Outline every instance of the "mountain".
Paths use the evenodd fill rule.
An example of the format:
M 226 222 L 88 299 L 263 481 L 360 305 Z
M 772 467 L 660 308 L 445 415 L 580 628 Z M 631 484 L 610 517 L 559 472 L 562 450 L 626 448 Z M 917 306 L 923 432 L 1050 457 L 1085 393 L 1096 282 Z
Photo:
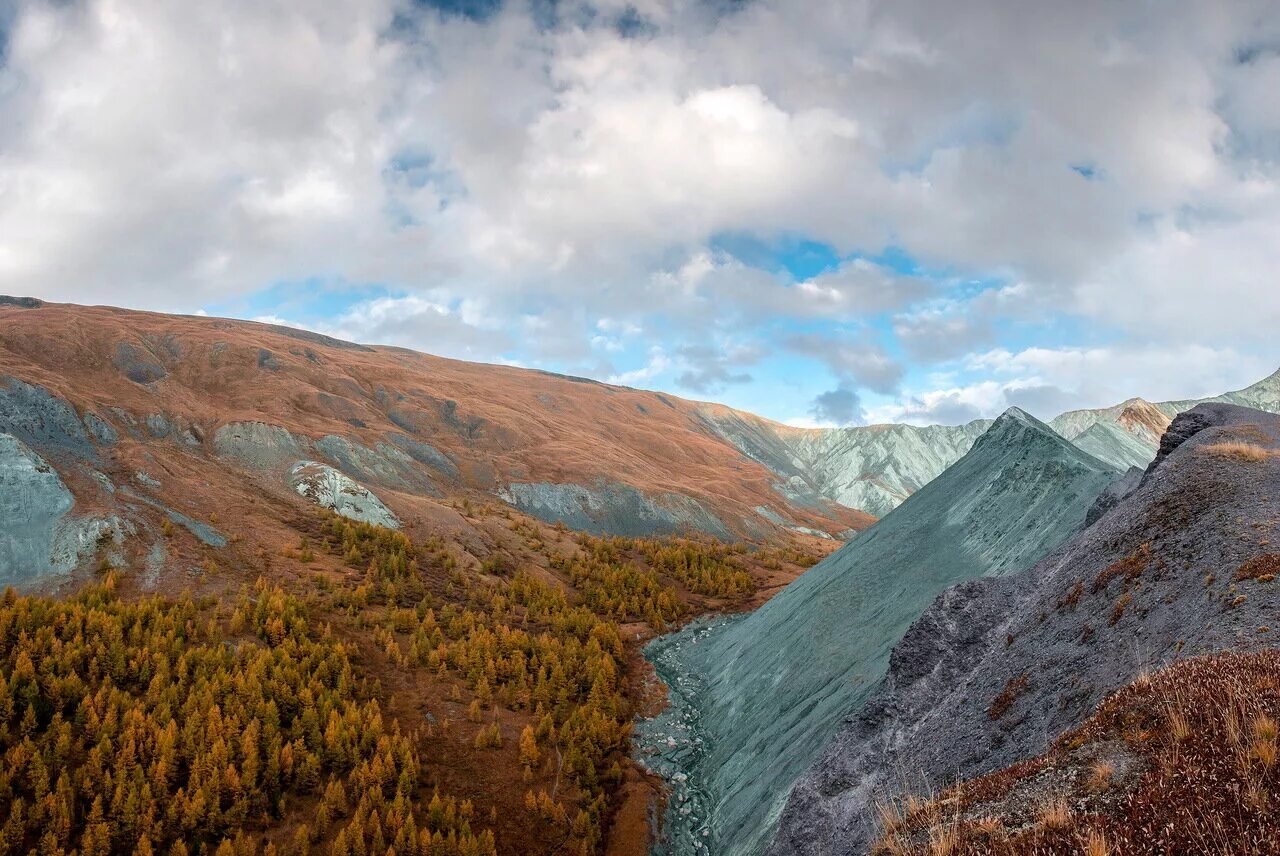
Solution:
M 817 495 L 881 518 L 966 453 L 991 422 L 985 419 L 956 426 L 873 425 L 824 429 L 791 428 L 718 405 L 704 405 L 699 409 L 709 428 L 751 458 L 772 470 L 801 502 Z M 1174 416 L 1203 402 L 1234 403 L 1270 412 L 1280 412 L 1280 371 L 1252 386 L 1214 398 L 1152 403 L 1137 397 L 1107 408 L 1067 411 L 1048 422 L 1054 430 L 1094 456 L 1123 470 L 1131 466 L 1146 467 L 1154 456 L 1161 435 Z
M 282 503 L 314 502 L 371 522 L 394 525 L 459 519 L 444 497 L 462 493 L 502 500 L 536 517 L 592 533 L 648 535 L 695 531 L 721 538 L 784 541 L 801 532 L 822 535 L 864 529 L 873 518 L 813 493 L 798 492 L 709 429 L 698 404 L 663 395 L 530 370 L 460 362 L 389 347 L 370 347 L 267 324 L 9 299 L 0 302 L 0 437 L 0 482 L 10 488 L 0 504 L 0 530 L 26 533 L 0 552 L 0 579 L 72 567 L 103 537 L 118 543 L 158 512 L 214 541 L 224 536 L 203 521 L 227 507 L 248 509 L 263 490 Z
M 825 429 L 795 429 L 776 425 L 752 416 L 718 406 L 704 406 L 701 411 L 712 429 L 748 456 L 771 469 L 795 488 L 882 517 L 964 455 L 980 435 L 991 425 L 990 420 L 978 420 L 959 426 L 918 426 L 894 424 Z
M 887 676 L 863 706 L 843 722 L 818 759 L 795 785 L 769 851 L 773 854 L 862 854 L 881 832 L 876 807 L 905 794 L 933 794 L 957 780 L 978 776 L 1039 755 L 1063 732 L 1080 724 L 1107 695 L 1164 665 L 1191 656 L 1269 647 L 1280 593 L 1273 578 L 1280 561 L 1273 545 L 1280 540 L 1280 417 L 1227 404 L 1201 404 L 1175 418 L 1162 439 L 1159 454 L 1136 487 L 1085 529 L 1025 572 L 960 583 L 935 600 L 894 648 Z
M 1246 388 L 1209 398 L 1151 403 L 1137 397 L 1108 408 L 1068 411 L 1051 420 L 1049 424 L 1062 435 L 1096 456 L 1118 466 L 1146 466 L 1155 455 L 1161 436 L 1172 418 L 1203 403 L 1229 403 L 1273 413 L 1280 412 L 1280 371 Z
M 1002 575 L 1028 566 L 1082 525 L 1089 506 L 1119 472 L 1064 440 L 1041 422 L 1014 407 L 997 419 L 956 463 L 908 497 L 900 506 L 751 614 L 710 625 L 699 624 L 650 644 L 647 654 L 670 689 L 668 710 L 641 726 L 640 757 L 675 784 L 665 828 L 669 853 L 747 854 L 760 852 L 794 779 L 805 770 L 848 712 L 855 709 L 874 689 L 888 666 L 890 651 L 908 627 L 940 592 L 955 583 L 987 575 Z

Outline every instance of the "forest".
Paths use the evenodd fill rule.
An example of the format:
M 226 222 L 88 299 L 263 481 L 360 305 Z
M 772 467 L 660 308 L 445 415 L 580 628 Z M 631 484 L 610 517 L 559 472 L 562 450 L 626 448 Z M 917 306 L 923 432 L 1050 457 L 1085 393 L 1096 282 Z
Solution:
M 438 537 L 416 543 L 403 533 L 328 514 L 305 527 L 306 535 L 279 557 L 261 556 L 260 575 L 231 598 L 126 594 L 123 573 L 104 562 L 96 580 L 64 599 L 5 592 L 0 612 L 0 852 L 52 854 L 285 854 L 479 856 L 527 848 L 584 855 L 600 852 L 626 765 L 635 706 L 621 624 L 642 621 L 649 633 L 664 631 L 700 610 L 691 594 L 741 600 L 755 589 L 740 547 L 687 539 L 595 538 L 512 518 L 507 528 L 520 543 L 477 560 Z M 499 817 L 500 801 L 453 768 L 472 771 L 487 764 L 520 784 L 519 817 Z M 753 555 L 756 563 L 805 562 L 804 553 Z M 495 826 L 532 836 L 504 849 Z M 399 712 L 407 687 L 424 713 Z

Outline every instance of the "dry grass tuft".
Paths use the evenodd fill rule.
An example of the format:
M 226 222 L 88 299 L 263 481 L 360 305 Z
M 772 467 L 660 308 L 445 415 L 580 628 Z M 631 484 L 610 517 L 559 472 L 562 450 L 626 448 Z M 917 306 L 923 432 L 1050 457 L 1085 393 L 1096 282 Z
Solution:
M 1186 715 L 1181 709 L 1175 708 L 1171 708 L 1168 715 L 1167 724 L 1170 737 L 1176 742 L 1180 743 L 1186 740 L 1191 734 L 1191 729 Z
M 873 856 L 904 856 L 910 852 L 908 846 L 899 838 L 895 836 L 886 836 L 876 841 L 872 846 L 870 851 Z
M 933 828 L 929 837 L 929 856 L 950 856 L 958 849 L 960 838 L 958 831 L 952 823 Z
M 1002 833 L 1004 829 L 1004 824 L 999 818 L 991 816 L 979 818 L 973 825 L 974 832 L 981 836 L 988 837 L 996 836 Z
M 1280 452 L 1264 448 L 1255 444 L 1239 441 L 1229 441 L 1202 446 L 1202 451 L 1213 456 L 1252 463 L 1260 463 L 1278 455 Z
M 891 836 L 902 826 L 904 819 L 902 811 L 898 803 L 893 800 L 882 800 L 877 802 L 877 813 L 883 831 L 887 836 Z
M 1084 852 L 1085 856 L 1110 856 L 1112 851 L 1105 834 L 1100 830 L 1095 829 L 1089 831 L 1084 844 Z
M 1277 742 L 1277 725 L 1276 720 L 1264 713 L 1256 716 L 1253 720 L 1252 725 L 1253 737 L 1251 743 L 1251 753 L 1267 771 L 1276 763 L 1278 751 Z
M 1132 595 L 1126 592 L 1117 599 L 1108 620 L 1110 626 L 1117 624 L 1132 601 Z
M 1041 826 L 1049 830 L 1065 830 L 1070 828 L 1073 822 L 1073 817 L 1070 807 L 1065 799 L 1060 798 L 1051 801 L 1042 806 L 1038 814 L 1038 819 Z
M 1114 578 L 1123 577 L 1126 581 L 1126 585 L 1137 579 L 1147 568 L 1152 558 L 1151 546 L 1148 542 L 1143 544 L 1132 554 L 1111 564 L 1097 575 L 1091 587 L 1093 592 L 1102 591 Z
M 1093 793 L 1099 793 L 1109 790 L 1112 786 L 1116 770 L 1114 763 L 1105 759 L 1100 759 L 1092 765 L 1086 787 Z

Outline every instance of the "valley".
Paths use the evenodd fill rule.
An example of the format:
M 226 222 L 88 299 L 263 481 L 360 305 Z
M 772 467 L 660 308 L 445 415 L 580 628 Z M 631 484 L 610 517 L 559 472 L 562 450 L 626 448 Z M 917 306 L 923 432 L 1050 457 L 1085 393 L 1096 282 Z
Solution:
M 0 792 L 10 801 L 0 831 L 7 852 L 284 854 L 703 854 L 925 852 L 944 834 L 966 853 L 1007 853 L 1032 842 L 1056 854 L 1093 834 L 1143 853 L 1114 826 L 1116 805 L 1142 806 L 1172 748 L 1117 730 L 1107 697 L 1142 699 L 1147 674 L 1181 687 L 1183 658 L 1245 656 L 1266 649 L 1276 602 L 1266 545 L 1280 535 L 1274 500 L 1280 441 L 1280 374 L 1214 399 L 1150 404 L 1140 399 L 1042 421 L 1017 408 L 966 425 L 797 429 L 717 405 L 528 370 L 464 363 L 256 323 L 0 300 L 0 578 L 13 589 L 0 607 Z M 1037 822 L 1018 778 L 1089 764 L 1104 745 L 1118 781 L 1101 796 L 1064 779 L 1049 789 L 1071 803 L 1071 836 Z M 1236 765 L 1253 801 L 1232 807 L 1246 825 L 1270 779 Z M 1265 657 L 1238 666 L 1264 682 Z M 1239 715 L 1271 716 L 1270 701 Z

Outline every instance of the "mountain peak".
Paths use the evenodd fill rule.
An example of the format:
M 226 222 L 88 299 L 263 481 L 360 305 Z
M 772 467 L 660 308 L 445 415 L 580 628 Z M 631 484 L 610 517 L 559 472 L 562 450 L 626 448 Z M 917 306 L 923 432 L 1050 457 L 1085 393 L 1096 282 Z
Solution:
M 994 436 L 1008 436 L 1030 430 L 1043 433 L 1050 436 L 1057 436 L 1051 427 L 1019 407 L 1011 406 L 995 419 L 983 437 Z
M 1010 406 L 997 418 L 996 422 L 1005 419 L 1015 420 L 1029 424 L 1042 424 L 1039 420 L 1034 417 L 1018 406 Z
M 1036 456 L 1051 456 L 1074 461 L 1092 469 L 1124 469 L 1101 460 L 1065 438 L 1047 424 L 1018 407 L 1014 406 L 1003 412 L 977 441 L 974 447 L 987 449 L 989 453 L 1003 456 L 1032 454 Z

